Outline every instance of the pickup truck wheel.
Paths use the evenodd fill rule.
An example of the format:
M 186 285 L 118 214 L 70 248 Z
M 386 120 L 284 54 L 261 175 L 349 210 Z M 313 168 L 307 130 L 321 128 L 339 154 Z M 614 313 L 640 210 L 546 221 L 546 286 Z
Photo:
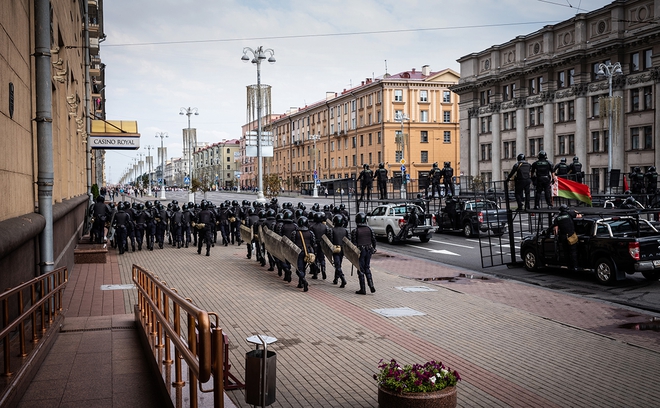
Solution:
M 647 280 L 654 281 L 658 281 L 660 278 L 660 272 L 655 271 L 651 272 L 652 271 L 645 271 L 647 272 L 642 272 L 642 274 Z
M 522 257 L 526 270 L 532 272 L 537 270 L 539 266 L 538 263 L 538 259 L 536 253 L 533 249 L 527 249 L 523 251 Z
M 394 244 L 396 242 L 396 238 L 394 233 L 391 227 L 388 227 L 386 233 L 387 242 L 390 244 Z
M 421 242 L 424 243 L 428 243 L 430 241 L 431 237 L 430 233 L 429 235 L 424 235 L 419 237 Z
M 610 259 L 604 258 L 599 258 L 595 263 L 594 267 L 598 281 L 603 284 L 613 284 L 616 280 L 616 271 L 614 265 Z
M 465 237 L 469 237 L 468 238 L 473 236 L 473 232 L 472 225 L 468 222 L 467 221 L 464 225 L 463 229 L 463 233 Z

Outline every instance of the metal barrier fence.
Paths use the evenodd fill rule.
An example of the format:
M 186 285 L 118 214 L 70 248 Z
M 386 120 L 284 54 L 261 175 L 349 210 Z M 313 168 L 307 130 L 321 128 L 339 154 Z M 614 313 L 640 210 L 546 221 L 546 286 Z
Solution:
M 136 314 L 139 314 L 140 327 L 144 332 L 174 406 L 181 407 L 183 402 L 183 389 L 187 386 L 182 375 L 184 361 L 189 371 L 188 386 L 190 407 L 197 408 L 199 403 L 197 389 L 199 382 L 199 391 L 206 393 L 213 393 L 213 407 L 224 408 L 224 394 L 223 335 L 219 325 L 219 318 L 217 314 L 205 311 L 194 305 L 191 299 L 184 298 L 177 293 L 176 289 L 170 288 L 154 274 L 136 265 L 132 266 L 132 276 L 138 290 L 138 301 Z M 213 389 L 203 390 L 202 383 L 208 382 L 213 376 Z M 174 363 L 174 382 L 171 377 L 171 367 Z M 211 315 L 216 321 L 214 327 L 210 322 Z
M 10 379 L 2 384 L 4 388 L 1 393 L 0 406 L 6 403 L 8 398 L 11 398 L 12 381 L 21 376 L 16 374 L 28 366 L 31 353 L 39 347 L 39 343 L 44 340 L 46 332 L 52 327 L 55 320 L 61 316 L 63 291 L 68 281 L 68 271 L 64 266 L 55 270 L 35 278 L 16 287 L 8 289 L 0 295 L 0 301 L 3 311 L 2 329 L 0 333 L 0 339 L 3 344 L 3 376 Z M 15 311 L 16 316 L 11 316 L 10 310 Z

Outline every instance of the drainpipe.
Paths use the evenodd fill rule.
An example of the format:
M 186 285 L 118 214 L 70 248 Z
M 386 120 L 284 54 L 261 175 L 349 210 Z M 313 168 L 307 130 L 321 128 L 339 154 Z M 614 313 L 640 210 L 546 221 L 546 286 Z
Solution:
M 38 189 L 38 211 L 45 219 L 45 227 L 40 236 L 40 274 L 45 274 L 54 270 L 53 241 L 53 212 L 52 200 L 54 175 L 52 129 L 52 110 L 50 32 L 50 0 L 35 0 L 35 38 L 36 110 L 38 173 L 37 185 Z
M 93 203 L 92 186 L 92 150 L 90 146 L 91 121 L 90 112 L 91 89 L 90 86 L 90 48 L 89 25 L 89 7 L 88 0 L 84 0 L 84 40 L 85 72 L 85 111 L 86 133 L 87 142 L 86 145 L 86 159 L 87 181 L 87 192 L 90 204 Z

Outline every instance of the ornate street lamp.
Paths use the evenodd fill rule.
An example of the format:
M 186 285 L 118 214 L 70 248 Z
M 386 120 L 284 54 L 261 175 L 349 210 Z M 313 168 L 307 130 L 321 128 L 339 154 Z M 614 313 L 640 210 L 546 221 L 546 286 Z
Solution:
M 410 118 L 402 112 L 395 115 L 395 122 L 401 122 L 401 133 L 400 138 L 402 157 L 400 162 L 401 164 L 401 184 L 400 195 L 403 200 L 407 198 L 406 186 L 405 149 L 404 122 L 410 120 Z
M 180 110 L 180 115 L 187 115 L 188 119 L 187 136 L 188 134 L 188 167 L 189 173 L 188 175 L 190 180 L 189 189 L 189 194 L 188 201 L 194 203 L 194 192 L 192 192 L 193 177 L 192 154 L 194 146 L 193 146 L 191 134 L 190 119 L 191 115 L 199 115 L 197 108 L 186 108 L 182 107 Z M 184 147 L 185 145 L 185 139 L 184 141 Z
M 165 168 L 164 161 L 165 163 L 164 157 L 164 155 L 165 157 L 163 144 L 164 138 L 167 138 L 168 136 L 166 132 L 160 132 L 156 134 L 157 139 L 159 136 L 161 139 L 161 190 L 160 199 L 164 200 L 166 198 L 165 193 Z
M 597 78 L 607 78 L 609 87 L 608 114 L 608 175 L 611 174 L 612 168 L 613 140 L 612 136 L 613 132 L 613 91 L 612 80 L 614 76 L 622 75 L 623 73 L 621 68 L 621 64 L 617 62 L 613 65 L 608 60 L 607 64 L 601 63 L 598 67 Z M 608 183 L 609 189 L 611 194 L 611 183 Z
M 274 55 L 274 50 L 269 48 L 264 50 L 262 46 L 257 47 L 259 48 L 254 49 L 247 47 L 243 48 L 243 55 L 240 59 L 245 62 L 249 61 L 257 67 L 257 159 L 258 173 L 257 177 L 258 183 L 258 187 L 257 200 L 264 200 L 263 189 L 263 159 L 261 142 L 262 144 L 262 128 L 261 123 L 262 119 L 261 115 L 262 107 L 261 84 L 261 62 L 267 58 L 266 54 L 270 55 L 267 60 L 272 64 L 276 62 Z M 248 53 L 252 54 L 252 58 L 248 57 Z

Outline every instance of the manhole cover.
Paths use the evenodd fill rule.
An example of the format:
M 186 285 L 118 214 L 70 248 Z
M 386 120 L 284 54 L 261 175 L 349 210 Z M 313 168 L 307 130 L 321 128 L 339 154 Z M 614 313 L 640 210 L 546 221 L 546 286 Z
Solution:
M 418 316 L 422 316 L 426 314 L 407 307 L 402 308 L 397 308 L 377 309 L 373 309 L 374 312 L 380 314 L 385 317 L 397 317 Z
M 111 284 L 107 285 L 101 285 L 100 289 L 103 290 L 127 290 L 134 289 L 136 285 L 132 284 Z
M 423 286 L 408 286 L 406 287 L 396 287 L 396 289 L 406 292 L 425 292 L 438 291 L 435 289 Z

